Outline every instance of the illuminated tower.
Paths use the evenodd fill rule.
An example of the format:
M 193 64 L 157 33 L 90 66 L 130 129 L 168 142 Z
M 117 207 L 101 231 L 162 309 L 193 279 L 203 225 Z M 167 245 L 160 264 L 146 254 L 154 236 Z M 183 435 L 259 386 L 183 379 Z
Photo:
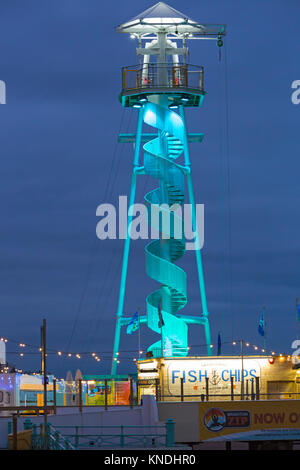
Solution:
M 225 33 L 225 25 L 209 25 L 199 24 L 163 2 L 159 2 L 133 19 L 119 26 L 117 32 L 130 34 L 130 38 L 138 40 L 137 54 L 139 58 L 139 65 L 122 68 L 122 90 L 120 98 L 123 107 L 135 107 L 139 113 L 136 134 L 120 134 L 119 142 L 135 142 L 129 206 L 134 205 L 137 176 L 149 175 L 157 180 L 157 188 L 145 195 L 145 199 L 150 215 L 150 222 L 159 234 L 158 239 L 151 241 L 146 247 L 146 269 L 147 275 L 158 282 L 158 290 L 149 294 L 146 300 L 147 308 L 147 315 L 141 315 L 140 322 L 145 324 L 158 335 L 159 340 L 148 348 L 155 358 L 162 355 L 167 357 L 186 356 L 188 352 L 188 324 L 199 324 L 204 326 L 208 355 L 211 355 L 211 339 L 200 246 L 196 220 L 196 209 L 193 189 L 188 142 L 201 142 L 203 137 L 201 133 L 191 134 L 187 133 L 185 121 L 185 107 L 200 107 L 205 94 L 203 80 L 203 67 L 190 65 L 186 62 L 188 55 L 187 41 L 194 39 L 214 39 L 222 46 L 222 37 Z M 184 190 L 186 178 L 193 229 L 195 233 L 195 250 L 202 309 L 197 315 L 186 315 L 179 312 L 187 303 L 186 287 L 187 283 L 186 273 L 174 263 L 185 253 L 185 243 L 183 221 L 180 212 L 185 200 Z M 123 315 L 123 310 L 130 243 L 130 224 L 132 219 L 129 214 L 123 257 L 112 366 L 112 373 L 116 373 L 121 328 L 128 325 L 130 318 Z M 153 128 L 153 133 L 142 133 L 143 122 Z M 168 216 L 170 221 L 168 229 L 163 225 L 164 216 Z M 178 164 L 180 155 L 184 163 Z M 143 161 L 140 163 L 140 154 L 143 154 Z M 160 212 L 160 218 L 153 215 Z

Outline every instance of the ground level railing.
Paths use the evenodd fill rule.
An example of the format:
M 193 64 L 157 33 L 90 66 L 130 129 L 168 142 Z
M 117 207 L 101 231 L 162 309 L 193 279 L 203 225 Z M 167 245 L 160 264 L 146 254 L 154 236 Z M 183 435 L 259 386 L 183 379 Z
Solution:
M 32 423 L 30 419 L 26 419 L 23 423 L 24 431 L 18 431 L 17 421 L 17 417 L 15 414 L 8 423 L 8 436 L 11 441 L 11 450 L 23 450 L 27 449 L 38 450 L 42 449 L 47 450 L 75 450 L 70 441 L 57 430 L 52 427 L 50 423 L 45 424 L 41 423 L 38 425 Z M 24 441 L 26 442 L 25 449 L 24 446 Z M 23 436 L 26 432 L 27 437 Z
M 58 425 L 54 427 L 48 422 L 45 427 L 44 423 L 37 425 L 32 423 L 30 419 L 24 420 L 24 431 L 31 431 L 31 449 L 34 450 L 42 449 L 47 450 L 70 450 L 100 448 L 170 448 L 174 447 L 174 433 L 175 425 L 174 421 L 170 419 L 164 424 L 152 425 L 105 425 L 101 426 L 83 425 Z M 8 433 L 13 435 L 12 443 L 13 441 L 12 450 L 18 450 L 18 438 L 17 427 L 13 423 L 9 422 Z
M 55 430 L 60 432 L 75 449 L 102 448 L 155 448 L 174 447 L 174 423 L 170 418 L 165 424 L 149 426 L 150 425 L 122 425 L 100 426 L 68 426 L 60 425 L 55 427 Z
M 44 427 L 43 423 L 38 426 L 34 424 L 27 420 L 26 426 L 24 422 L 24 429 L 32 429 L 31 449 L 34 450 L 44 449 L 45 450 L 76 450 L 68 438 L 60 433 L 57 429 L 53 428 L 50 423 L 47 423 L 46 428 L 46 434 L 44 431 Z

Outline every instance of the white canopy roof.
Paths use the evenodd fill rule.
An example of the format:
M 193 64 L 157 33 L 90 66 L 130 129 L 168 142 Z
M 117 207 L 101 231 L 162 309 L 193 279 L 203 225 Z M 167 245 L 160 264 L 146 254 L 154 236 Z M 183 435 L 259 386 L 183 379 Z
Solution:
M 138 15 L 129 21 L 117 27 L 117 32 L 128 33 L 132 34 L 133 33 L 144 34 L 155 33 L 159 31 L 182 34 L 187 33 L 197 33 L 203 35 L 216 35 L 224 32 L 224 25 L 205 25 L 197 23 L 184 14 L 171 7 L 163 2 L 159 2 L 153 6 Z

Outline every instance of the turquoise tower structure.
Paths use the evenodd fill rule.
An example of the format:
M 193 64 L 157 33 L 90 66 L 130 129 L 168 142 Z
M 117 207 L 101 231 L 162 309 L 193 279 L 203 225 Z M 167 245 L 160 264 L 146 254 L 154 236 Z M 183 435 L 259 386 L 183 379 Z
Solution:
M 188 54 L 187 41 L 198 39 L 214 39 L 220 47 L 225 30 L 225 25 L 205 25 L 192 20 L 185 15 L 162 2 L 159 2 L 133 19 L 119 26 L 116 32 L 127 33 L 139 43 L 136 50 L 140 64 L 122 68 L 122 89 L 119 100 L 124 108 L 136 108 L 138 113 L 136 134 L 119 134 L 119 142 L 134 142 L 133 167 L 129 203 L 129 207 L 134 205 L 137 177 L 141 175 L 149 175 L 157 181 L 156 187 L 145 196 L 151 228 L 157 230 L 158 238 L 150 241 L 145 248 L 147 275 L 158 283 L 158 289 L 148 295 L 146 302 L 146 315 L 140 315 L 139 322 L 145 324 L 158 335 L 158 341 L 148 347 L 148 351 L 152 357 L 171 357 L 186 356 L 188 352 L 188 324 L 203 324 L 208 355 L 212 355 L 211 346 L 211 339 L 199 236 L 196 220 L 196 208 L 194 195 L 188 142 L 202 142 L 203 133 L 187 133 L 184 108 L 201 106 L 205 94 L 203 67 L 187 63 Z M 196 259 L 202 310 L 198 315 L 189 315 L 181 313 L 181 309 L 187 304 L 187 275 L 175 262 L 185 254 L 186 245 L 183 212 L 185 200 L 185 181 L 188 192 L 194 238 L 194 251 Z M 131 317 L 125 316 L 123 311 L 125 296 L 130 244 L 130 226 L 132 219 L 129 211 L 127 223 L 127 238 L 125 238 L 112 364 L 112 374 L 116 373 L 118 359 L 121 328 L 129 324 Z M 152 133 L 143 133 L 143 122 L 152 128 Z

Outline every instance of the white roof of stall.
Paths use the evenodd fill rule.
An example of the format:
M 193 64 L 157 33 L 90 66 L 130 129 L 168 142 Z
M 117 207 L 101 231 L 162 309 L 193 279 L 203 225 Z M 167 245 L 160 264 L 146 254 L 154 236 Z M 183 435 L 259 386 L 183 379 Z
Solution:
M 4 341 L 2 340 L 0 340 L 0 364 L 6 364 L 6 345 Z

